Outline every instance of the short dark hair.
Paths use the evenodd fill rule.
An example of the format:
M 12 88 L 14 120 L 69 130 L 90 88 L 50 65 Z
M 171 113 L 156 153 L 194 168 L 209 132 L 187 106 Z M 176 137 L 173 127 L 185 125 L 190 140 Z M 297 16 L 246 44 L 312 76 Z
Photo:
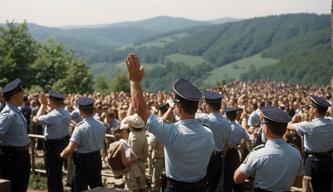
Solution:
M 320 107 L 316 106 L 316 108 L 318 112 L 319 115 L 324 116 L 325 116 L 328 110 L 328 108 Z
M 112 112 L 108 112 L 107 115 L 108 117 L 115 118 L 115 114 Z
M 88 115 L 90 115 L 94 113 L 94 108 L 93 107 L 85 108 L 80 108 L 79 106 L 79 110 Z
M 180 100 L 180 102 L 178 103 L 180 106 L 184 111 L 185 112 L 192 115 L 196 115 L 194 114 L 196 113 L 198 109 L 198 105 L 200 103 L 197 101 L 190 101 Z
M 269 120 L 267 120 L 266 123 L 268 127 L 269 130 L 275 135 L 279 136 L 283 136 L 287 130 L 287 124 L 274 122 Z
M 12 95 L 3 95 L 4 100 L 8 102 L 11 98 Z
M 234 121 L 236 119 L 237 113 L 236 111 L 232 112 L 226 112 L 226 115 L 229 120 Z
M 207 102 L 208 105 L 215 111 L 219 111 L 221 107 L 222 103 L 220 102 Z
M 64 104 L 64 100 L 50 99 L 49 98 L 50 102 L 51 102 L 57 105 L 63 105 Z

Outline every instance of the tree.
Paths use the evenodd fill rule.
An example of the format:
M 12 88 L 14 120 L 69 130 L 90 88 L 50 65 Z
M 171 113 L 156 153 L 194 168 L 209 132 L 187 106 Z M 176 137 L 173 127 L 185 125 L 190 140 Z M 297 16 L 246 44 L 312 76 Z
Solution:
M 83 93 L 92 92 L 93 81 L 92 80 L 92 76 L 85 63 L 83 60 L 75 59 L 69 66 L 67 70 L 64 78 L 59 80 L 53 84 L 52 88 L 59 91 L 66 93 Z
M 107 78 L 105 74 L 99 74 L 101 75 L 97 75 L 94 80 L 94 84 L 93 87 L 94 91 L 95 91 L 99 92 L 103 94 L 107 94 L 110 90 L 109 86 L 107 82 Z
M 2 86 L 10 80 L 12 80 L 18 77 L 21 78 L 23 83 L 26 88 L 33 88 L 37 86 L 45 91 L 50 88 L 54 88 L 60 91 L 68 93 L 76 92 L 83 93 L 92 91 L 92 76 L 84 61 L 75 57 L 73 51 L 65 49 L 63 45 L 50 39 L 45 43 L 39 43 L 33 39 L 29 31 L 26 23 L 19 24 L 12 22 L 7 22 L 7 25 L 0 27 L 0 70 L 1 74 L 0 83 Z
M 8 22 L 4 27 L 0 27 L 0 67 L 1 75 L 9 80 L 12 80 L 18 77 L 20 77 L 25 85 L 30 85 L 33 79 L 33 73 L 26 73 L 30 70 L 30 66 L 36 58 L 36 52 L 38 48 L 37 42 L 34 40 L 28 30 L 26 22 L 21 24 L 17 24 L 13 22 Z
M 120 73 L 116 73 L 118 74 L 112 79 L 111 84 L 111 90 L 115 92 L 119 92 L 123 91 L 129 93 L 130 91 L 129 81 L 126 73 L 124 72 Z
M 73 63 L 75 59 L 71 51 L 64 51 L 64 46 L 61 44 L 56 42 L 51 39 L 49 39 L 45 44 L 41 44 L 37 52 L 37 58 L 31 67 L 34 74 L 35 74 L 33 83 L 41 86 L 45 90 L 50 89 L 56 81 L 65 77 L 68 67 Z

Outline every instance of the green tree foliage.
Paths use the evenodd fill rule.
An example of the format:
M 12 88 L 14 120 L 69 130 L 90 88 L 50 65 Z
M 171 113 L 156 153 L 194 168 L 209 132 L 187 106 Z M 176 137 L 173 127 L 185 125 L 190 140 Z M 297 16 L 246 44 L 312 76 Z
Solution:
M 26 23 L 18 24 L 10 22 L 4 26 L 0 26 L 0 69 L 3 82 L 12 80 L 18 77 L 22 79 L 24 86 L 28 88 L 37 86 L 41 88 L 45 91 L 50 88 L 54 88 L 60 91 L 67 92 L 92 92 L 92 77 L 83 60 L 76 58 L 71 50 L 66 50 L 63 45 L 52 40 L 49 40 L 45 43 L 39 43 L 33 39 L 31 35 L 28 31 Z
M 171 91 L 171 83 L 177 79 L 180 78 L 186 79 L 194 83 L 199 86 L 203 86 L 202 81 L 205 77 L 207 74 L 206 72 L 210 71 L 213 67 L 210 65 L 205 63 L 198 65 L 194 67 L 189 67 L 183 63 L 173 63 L 169 61 L 168 61 L 165 66 L 161 67 L 155 67 L 150 71 L 148 72 L 143 81 L 143 85 L 145 88 L 145 90 L 152 91 L 167 90 Z
M 205 26 L 184 30 L 188 35 L 181 39 L 161 47 L 151 47 L 139 46 L 147 42 L 141 41 L 135 45 L 139 48 L 116 49 L 109 50 L 101 55 L 94 58 L 98 62 L 118 63 L 125 58 L 129 52 L 134 52 L 138 54 L 142 63 L 160 63 L 165 65 L 156 68 L 146 74 L 144 82 L 145 89 L 152 91 L 169 89 L 169 85 L 174 79 L 179 78 L 192 79 L 198 86 L 207 86 L 200 81 L 206 77 L 208 71 L 216 67 L 222 66 L 231 62 L 260 53 L 263 57 L 275 58 L 281 61 L 274 66 L 261 69 L 257 69 L 254 65 L 250 68 L 250 72 L 240 77 L 244 80 L 265 79 L 284 80 L 292 82 L 297 82 L 313 84 L 314 83 L 327 83 L 331 75 L 327 73 L 332 65 L 329 61 L 321 62 L 325 59 L 317 56 L 333 57 L 326 54 L 331 42 L 330 35 L 330 15 L 303 14 L 289 14 L 283 15 L 255 18 L 232 23 L 210 26 Z M 165 57 L 174 53 L 178 53 L 201 56 L 211 64 L 201 68 L 190 68 L 178 63 L 171 64 L 166 61 Z M 293 77 L 287 77 L 286 72 L 290 72 Z M 265 76 L 266 71 L 271 72 L 269 76 Z M 155 40 L 152 37 L 148 42 Z M 155 38 L 160 38 L 163 36 L 158 36 Z M 318 64 L 316 68 L 313 64 Z M 326 72 L 321 70 L 326 68 Z M 108 55 L 103 58 L 102 55 Z
M 269 67 L 265 67 L 258 70 L 252 70 L 248 73 L 242 75 L 240 80 L 247 80 L 252 81 L 260 79 L 269 80 L 282 80 L 288 82 L 300 83 L 307 84 L 319 84 L 323 85 L 329 83 L 331 76 L 333 72 L 333 63 L 332 50 L 328 49 L 320 52 L 315 52 L 307 54 L 292 55 L 292 56 L 284 58 L 277 64 L 273 66 Z
M 54 42 L 51 38 L 45 44 L 41 44 L 37 52 L 37 57 L 32 65 L 32 69 L 35 75 L 34 80 L 34 84 L 40 85 L 45 89 L 50 89 L 56 81 L 65 77 L 67 69 L 72 63 L 74 58 L 72 52 L 68 52 L 64 51 L 64 48 L 62 44 Z
M 107 94 L 110 90 L 109 83 L 108 85 L 108 80 L 105 74 L 102 74 L 95 76 L 94 80 L 94 84 L 93 89 L 98 92 L 103 94 L 103 95 Z
M 92 76 L 88 68 L 82 60 L 77 60 L 77 59 L 70 64 L 72 65 L 69 65 L 65 75 L 64 77 L 53 84 L 53 89 L 61 91 L 67 93 L 84 93 L 91 92 L 93 91 L 92 86 L 93 85 Z
M 117 73 L 115 77 L 111 80 L 111 90 L 115 92 L 118 92 L 123 91 L 129 93 L 130 91 L 130 87 L 128 77 L 126 73 L 124 72 L 119 72 L 121 73 Z
M 11 80 L 15 77 L 21 77 L 21 78 L 25 85 L 31 84 L 33 76 L 32 74 L 27 73 L 30 69 L 30 65 L 36 58 L 36 53 L 38 49 L 38 46 L 36 42 L 28 31 L 27 28 L 27 24 L 25 23 L 18 25 L 12 22 L 8 22 L 5 27 L 0 27 L 0 69 L 2 77 Z

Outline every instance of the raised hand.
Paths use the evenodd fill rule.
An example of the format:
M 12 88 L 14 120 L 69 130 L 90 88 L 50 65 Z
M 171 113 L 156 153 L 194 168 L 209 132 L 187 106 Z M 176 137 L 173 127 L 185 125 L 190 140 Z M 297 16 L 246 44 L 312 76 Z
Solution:
M 45 94 L 46 93 L 41 93 L 39 96 L 39 101 L 41 105 L 47 105 L 47 98 Z
M 140 65 L 139 59 L 135 54 L 131 53 L 130 53 L 127 58 L 125 62 L 127 67 L 128 75 L 130 81 L 135 82 L 141 82 L 142 78 L 143 80 L 144 72 L 144 67 Z

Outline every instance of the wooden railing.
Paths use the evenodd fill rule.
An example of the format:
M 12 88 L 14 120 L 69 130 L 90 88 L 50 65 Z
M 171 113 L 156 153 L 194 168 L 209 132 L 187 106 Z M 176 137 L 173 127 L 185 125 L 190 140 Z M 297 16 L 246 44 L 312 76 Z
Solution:
M 40 139 L 44 140 L 46 138 L 42 135 L 33 134 L 29 134 L 30 142 L 29 149 L 30 147 L 31 157 L 31 169 L 32 173 L 39 173 L 46 174 L 46 170 L 44 169 L 37 169 L 36 166 L 36 143 L 38 139 Z M 102 172 L 102 176 L 107 177 L 112 177 L 115 175 L 108 173 Z M 114 136 L 109 134 L 107 134 L 105 135 L 106 139 L 114 139 Z M 67 171 L 64 171 L 64 173 L 67 173 Z M 104 150 L 106 150 L 105 147 Z M 43 163 L 45 162 L 43 161 L 42 161 Z

